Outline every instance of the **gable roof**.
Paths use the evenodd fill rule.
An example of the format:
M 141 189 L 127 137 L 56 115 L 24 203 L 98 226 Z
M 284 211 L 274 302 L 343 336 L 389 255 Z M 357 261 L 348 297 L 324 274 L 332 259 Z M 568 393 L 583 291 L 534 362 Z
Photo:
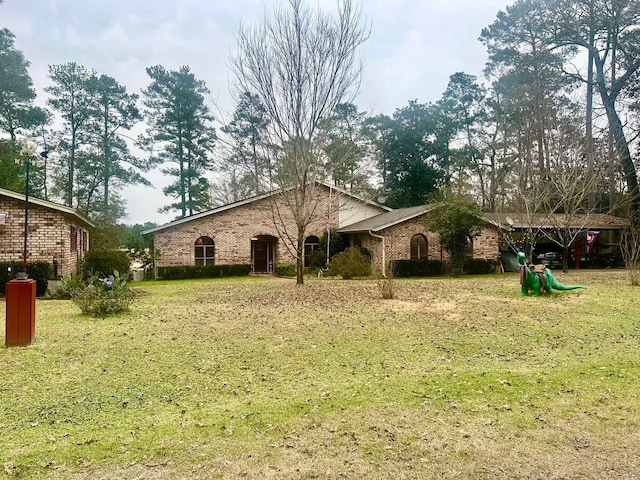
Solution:
M 213 215 L 235 208 L 250 204 L 257 201 L 268 198 L 277 194 L 281 193 L 282 189 L 271 191 L 252 197 L 227 204 L 202 212 L 193 215 L 178 219 L 168 223 L 143 231 L 142 234 L 145 235 L 160 231 L 185 223 Z M 368 200 L 331 185 L 321 182 L 317 182 L 317 184 L 338 192 L 342 195 L 347 195 L 363 203 L 388 211 L 392 210 L 391 208 L 376 202 Z
M 422 215 L 435 208 L 435 205 L 422 205 L 420 206 L 410 207 L 393 210 L 387 212 L 338 229 L 339 233 L 353 233 L 373 231 L 380 231 L 390 227 Z
M 564 224 L 566 220 L 565 214 L 536 214 L 514 213 L 483 213 L 483 219 L 490 224 L 502 229 L 524 229 L 531 228 L 552 229 Z M 339 233 L 355 233 L 372 231 L 377 232 L 427 213 L 435 208 L 436 204 L 397 209 L 338 229 Z M 629 227 L 629 219 L 605 214 L 593 214 L 575 214 L 570 216 L 570 228 L 583 229 L 620 230 Z
M 551 229 L 563 226 L 567 223 L 567 218 L 565 214 L 537 214 L 515 213 L 485 213 L 484 216 L 492 223 L 502 228 L 509 229 L 526 229 L 530 228 L 547 229 Z M 621 230 L 629 227 L 629 219 L 606 214 L 589 213 L 591 214 L 573 214 L 568 218 L 569 222 L 568 227 L 576 229 L 613 230 Z
M 84 224 L 93 227 L 95 226 L 89 219 L 77 211 L 76 209 L 52 202 L 29 196 L 29 203 L 60 212 L 61 213 L 74 217 Z M 25 203 L 25 194 L 20 193 L 0 188 L 0 196 L 5 196 Z

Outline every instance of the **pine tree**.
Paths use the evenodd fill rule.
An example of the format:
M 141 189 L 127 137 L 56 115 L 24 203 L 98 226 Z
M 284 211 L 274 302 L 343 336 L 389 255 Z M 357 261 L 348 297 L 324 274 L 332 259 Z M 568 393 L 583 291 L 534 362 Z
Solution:
M 176 71 L 168 71 L 162 66 L 147 67 L 147 73 L 153 82 L 143 91 L 148 125 L 147 140 L 152 145 L 158 144 L 159 151 L 154 156 L 155 162 L 165 164 L 162 170 L 165 174 L 175 177 L 175 181 L 164 189 L 164 193 L 177 200 L 159 210 L 161 211 L 179 210 L 181 218 L 209 207 L 209 182 L 203 175 L 212 168 L 213 163 L 209 156 L 216 139 L 215 130 L 212 124 L 213 118 L 205 102 L 205 97 L 209 92 L 204 82 L 196 79 L 188 66 L 184 66 Z

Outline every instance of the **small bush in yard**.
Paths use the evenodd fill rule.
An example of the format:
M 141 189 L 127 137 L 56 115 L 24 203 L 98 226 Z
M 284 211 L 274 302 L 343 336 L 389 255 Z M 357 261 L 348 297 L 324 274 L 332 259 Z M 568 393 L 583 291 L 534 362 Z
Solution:
M 60 278 L 60 283 L 59 287 L 52 291 L 49 291 L 48 294 L 49 298 L 54 299 L 72 299 L 74 294 L 83 288 L 84 288 L 85 282 L 81 277 L 75 276 L 65 277 Z
M 291 277 L 295 277 L 297 272 L 296 271 L 296 267 L 297 269 L 296 263 L 282 263 L 276 265 L 276 274 L 279 276 Z
M 116 269 L 113 274 L 105 278 L 101 278 L 96 275 L 93 275 L 83 282 L 76 286 L 71 286 L 71 298 L 74 304 L 80 308 L 83 314 L 94 316 L 102 317 L 127 311 L 136 294 L 127 285 L 127 273 L 120 274 Z
M 366 256 L 357 248 L 350 248 L 345 251 L 334 256 L 328 265 L 330 275 L 341 275 L 343 279 L 351 279 L 355 277 L 367 277 L 371 275 L 370 259 Z

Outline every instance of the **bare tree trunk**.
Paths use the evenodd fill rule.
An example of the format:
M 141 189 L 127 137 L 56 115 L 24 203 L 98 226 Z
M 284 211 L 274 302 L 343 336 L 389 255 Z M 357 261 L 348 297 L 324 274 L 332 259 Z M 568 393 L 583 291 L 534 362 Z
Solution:
M 286 201 L 284 206 L 289 210 L 288 215 L 274 214 L 274 222 L 292 218 L 295 223 L 296 236 L 286 236 L 287 247 L 297 258 L 297 283 L 303 283 L 304 241 L 306 229 L 315 218 L 317 197 L 313 193 L 317 181 L 322 179 L 321 159 L 313 149 L 318 126 L 359 83 L 361 67 L 355 56 L 356 50 L 368 37 L 368 30 L 360 25 L 360 10 L 352 0 L 340 1 L 336 17 L 319 12 L 314 15 L 304 6 L 302 0 L 289 0 L 288 7 L 276 7 L 272 16 L 265 19 L 262 25 L 241 29 L 238 40 L 238 54 L 230 60 L 236 79 L 237 93 L 250 91 L 258 97 L 270 122 L 269 131 L 272 145 L 279 147 L 279 155 L 273 159 L 274 170 L 271 175 Z M 278 232 L 286 232 L 288 228 L 286 224 L 276 225 Z

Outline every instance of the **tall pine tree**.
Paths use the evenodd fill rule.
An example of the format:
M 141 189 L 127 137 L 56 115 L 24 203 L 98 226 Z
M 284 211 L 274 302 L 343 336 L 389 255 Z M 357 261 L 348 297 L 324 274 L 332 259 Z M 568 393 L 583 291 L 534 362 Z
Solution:
M 28 73 L 27 69 L 29 65 L 21 51 L 15 49 L 15 36 L 6 28 L 0 30 L 0 130 L 8 134 L 15 148 L 17 141 L 17 137 L 21 132 L 45 124 L 47 119 L 46 112 L 40 108 L 33 105 L 36 95 L 31 78 Z
M 159 211 L 178 211 L 181 218 L 207 208 L 209 204 L 209 184 L 204 174 L 214 165 L 209 156 L 215 142 L 215 130 L 212 124 L 213 118 L 205 102 L 205 97 L 209 92 L 204 82 L 196 79 L 188 66 L 184 66 L 176 71 L 168 71 L 162 66 L 147 67 L 147 73 L 153 82 L 143 91 L 146 118 L 149 125 L 147 140 L 159 149 L 154 156 L 155 162 L 165 164 L 162 172 L 175 177 L 175 181 L 164 189 L 165 194 L 176 200 Z

